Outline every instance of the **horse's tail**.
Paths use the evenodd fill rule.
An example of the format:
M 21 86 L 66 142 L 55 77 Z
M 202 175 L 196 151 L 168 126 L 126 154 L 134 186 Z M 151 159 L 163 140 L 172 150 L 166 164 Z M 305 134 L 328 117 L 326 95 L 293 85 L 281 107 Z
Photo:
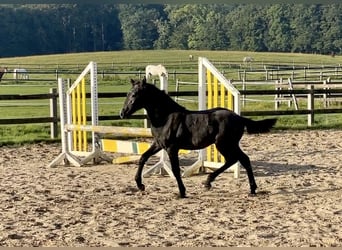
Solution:
M 247 118 L 244 118 L 245 122 L 245 125 L 249 134 L 264 133 L 266 133 L 270 131 L 270 130 L 275 124 L 277 120 L 276 118 L 266 119 L 261 120 L 257 121 L 252 120 Z

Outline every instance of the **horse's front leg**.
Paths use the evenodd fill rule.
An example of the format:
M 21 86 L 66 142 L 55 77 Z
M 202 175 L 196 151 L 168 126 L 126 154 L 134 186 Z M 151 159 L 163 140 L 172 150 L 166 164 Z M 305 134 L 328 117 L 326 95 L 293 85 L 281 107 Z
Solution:
M 178 149 L 173 149 L 169 148 L 168 150 L 167 148 L 167 153 L 168 153 L 172 169 L 172 171 L 177 181 L 178 186 L 180 195 L 180 198 L 186 198 L 186 189 L 182 181 L 181 177 L 181 173 L 179 163 L 178 153 Z
M 162 149 L 154 142 L 153 142 L 149 149 L 143 153 L 139 160 L 138 167 L 138 169 L 136 173 L 135 180 L 138 188 L 142 191 L 146 190 L 145 189 L 145 187 L 143 183 L 142 182 L 142 173 L 144 165 L 150 157 L 160 151 Z

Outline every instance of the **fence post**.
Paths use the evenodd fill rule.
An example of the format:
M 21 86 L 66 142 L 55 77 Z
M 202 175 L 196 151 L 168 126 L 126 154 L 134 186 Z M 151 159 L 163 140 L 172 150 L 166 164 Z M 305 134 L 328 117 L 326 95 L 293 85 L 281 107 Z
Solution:
M 305 65 L 304 67 L 304 79 L 305 81 L 307 77 L 307 73 Z
M 268 77 L 269 79 L 268 74 L 269 74 L 267 69 L 265 69 L 265 80 L 268 81 Z
M 244 93 L 242 96 L 242 106 L 244 107 L 246 104 L 246 96 Z M 245 78 L 244 80 L 243 78 L 242 85 L 243 83 L 242 87 L 243 91 L 245 91 L 247 87 L 246 86 Z
M 178 95 L 179 89 L 180 85 L 179 87 L 180 83 L 178 82 L 180 82 L 178 78 L 176 81 L 176 87 L 175 88 L 176 92 L 175 101 L 178 102 Z
M 281 94 L 277 94 L 279 93 L 275 94 L 275 110 L 278 110 L 280 106 L 280 101 L 279 101 L 281 97 Z M 282 79 L 278 80 L 276 80 L 275 83 L 275 90 L 279 91 L 279 90 L 283 89 L 278 85 L 282 84 Z
M 54 121 L 50 123 L 50 136 L 52 139 L 57 138 L 58 134 L 58 124 L 57 103 L 57 89 L 55 88 L 50 88 L 49 93 L 53 95 L 51 99 L 50 100 L 50 117 L 54 117 Z
M 307 105 L 308 105 L 307 109 L 309 110 L 308 119 L 308 126 L 312 126 L 314 122 L 314 85 L 309 85 L 308 88 L 309 92 L 307 98 L 308 98 Z

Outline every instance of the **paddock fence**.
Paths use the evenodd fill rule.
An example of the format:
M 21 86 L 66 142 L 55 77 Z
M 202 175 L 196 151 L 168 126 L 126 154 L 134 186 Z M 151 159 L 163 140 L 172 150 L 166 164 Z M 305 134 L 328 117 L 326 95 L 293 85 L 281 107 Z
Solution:
M 306 101 L 307 105 L 306 108 L 296 109 L 252 110 L 241 110 L 241 115 L 246 116 L 280 116 L 303 115 L 307 115 L 307 125 L 312 126 L 315 121 L 315 115 L 322 114 L 342 114 L 342 108 L 318 108 L 314 106 L 317 101 L 322 101 L 322 96 L 326 95 L 328 99 L 331 98 L 335 99 L 338 96 L 342 97 L 342 89 L 317 89 L 313 85 L 308 85 L 306 89 L 283 89 L 253 90 L 241 90 L 240 93 L 243 96 L 256 96 L 260 97 L 264 96 L 295 95 L 299 96 Z M 12 95 L 0 95 L 0 105 L 2 108 L 7 106 L 2 102 L 7 101 L 15 101 L 16 105 L 19 106 L 25 103 L 29 100 L 46 100 L 50 115 L 51 116 L 39 117 L 30 117 L 0 118 L 0 125 L 30 124 L 39 124 L 50 123 L 51 132 L 51 138 L 57 138 L 59 130 L 58 125 L 59 121 L 58 112 L 58 94 L 56 89 L 51 89 L 49 94 L 34 94 L 22 95 L 18 94 Z M 169 95 L 173 97 L 191 97 L 198 98 L 198 91 L 169 91 Z M 117 92 L 109 93 L 98 93 L 99 100 L 102 98 L 124 98 L 127 94 Z M 102 121 L 111 121 L 120 120 L 119 115 L 99 115 L 99 119 Z M 146 119 L 146 115 L 140 114 L 142 115 L 133 115 L 131 119 Z M 90 97 L 90 93 L 87 93 L 87 97 Z M 88 116 L 86 120 L 91 119 Z
M 265 61 L 254 61 L 251 63 L 245 64 L 240 61 L 214 60 L 212 62 L 221 72 L 227 79 L 234 79 L 238 81 L 246 80 L 276 80 L 290 78 L 293 80 L 303 80 L 307 81 L 314 80 L 322 80 L 330 76 L 333 79 L 342 79 L 342 65 L 337 63 L 335 64 L 296 64 L 289 62 L 278 63 Z M 8 84 L 28 82 L 45 82 L 56 83 L 58 78 L 72 75 L 76 75 L 86 66 L 81 64 L 64 64 L 7 64 L 8 72 L 3 77 L 0 84 Z M 124 76 L 133 75 L 141 77 L 145 74 L 145 69 L 140 66 L 157 63 L 156 62 L 144 61 L 137 61 L 118 64 L 114 62 L 110 63 L 102 63 L 98 64 L 98 79 L 113 78 L 117 76 Z M 157 64 L 161 63 L 168 68 L 169 74 L 169 78 L 175 80 L 182 77 L 189 76 L 196 78 L 197 74 L 197 60 L 180 60 L 178 61 L 170 61 L 158 62 Z M 13 78 L 13 70 L 16 68 L 26 69 L 29 76 L 28 79 Z

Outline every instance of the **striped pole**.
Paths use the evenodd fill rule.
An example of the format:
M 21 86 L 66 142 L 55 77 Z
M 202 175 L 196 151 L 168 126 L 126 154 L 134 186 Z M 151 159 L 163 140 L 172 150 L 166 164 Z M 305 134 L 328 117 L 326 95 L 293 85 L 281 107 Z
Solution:
M 239 114 L 240 114 L 240 94 L 238 90 L 205 58 L 199 57 L 199 64 L 198 73 L 199 81 L 198 85 L 199 97 L 199 110 L 209 109 L 216 107 L 222 107 L 227 108 Z M 190 168 L 186 170 L 183 175 L 188 176 L 192 174 L 192 172 L 199 171 L 204 168 L 214 169 L 222 166 L 225 160 L 213 144 L 205 149 L 201 150 L 198 161 Z M 234 170 L 234 177 L 238 178 L 240 170 L 238 164 L 236 164 L 229 169 Z

